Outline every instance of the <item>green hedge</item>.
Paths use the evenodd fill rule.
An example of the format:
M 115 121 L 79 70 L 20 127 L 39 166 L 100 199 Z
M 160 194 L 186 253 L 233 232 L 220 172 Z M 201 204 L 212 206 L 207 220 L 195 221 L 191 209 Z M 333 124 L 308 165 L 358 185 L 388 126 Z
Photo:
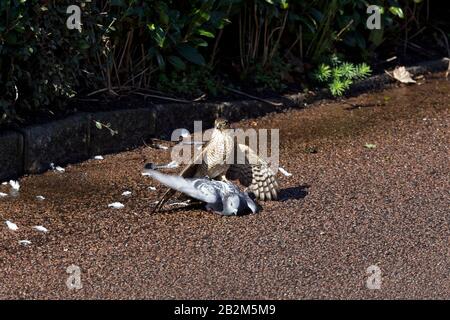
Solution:
M 252 82 L 273 89 L 280 89 L 289 72 L 304 73 L 300 65 L 304 62 L 315 65 L 337 52 L 358 55 L 368 61 L 383 41 L 395 39 L 404 20 L 405 8 L 414 8 L 413 14 L 419 16 L 423 6 L 422 1 L 371 1 L 384 8 L 382 31 L 370 31 L 365 27 L 367 2 L 338 0 L 240 0 L 138 1 L 134 0 L 88 1 L 1 0 L 0 5 L 0 125 L 37 113 L 54 112 L 63 109 L 69 98 L 98 90 L 114 94 L 120 88 L 156 89 L 183 92 L 207 91 L 215 94 L 226 77 Z M 67 7 L 73 4 L 80 5 L 82 13 L 82 32 L 66 28 Z

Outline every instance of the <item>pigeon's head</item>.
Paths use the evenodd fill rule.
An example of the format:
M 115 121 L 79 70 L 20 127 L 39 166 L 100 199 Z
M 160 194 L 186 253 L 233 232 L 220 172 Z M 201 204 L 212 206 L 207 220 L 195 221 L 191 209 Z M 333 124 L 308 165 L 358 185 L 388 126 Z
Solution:
M 220 130 L 225 130 L 230 128 L 230 125 L 227 119 L 221 118 L 219 118 L 215 120 L 214 128 Z
M 223 199 L 223 209 L 222 214 L 227 215 L 236 215 L 238 212 L 240 204 L 240 199 L 238 195 L 236 194 L 230 194 L 232 195 L 225 196 Z

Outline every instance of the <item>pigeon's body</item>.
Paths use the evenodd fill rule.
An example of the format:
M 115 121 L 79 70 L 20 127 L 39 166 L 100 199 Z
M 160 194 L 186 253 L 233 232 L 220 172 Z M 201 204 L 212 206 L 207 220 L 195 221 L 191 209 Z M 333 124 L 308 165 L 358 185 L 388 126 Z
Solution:
M 204 178 L 184 178 L 180 176 L 169 175 L 150 169 L 146 169 L 145 174 L 157 180 L 161 183 L 172 189 L 182 193 L 190 197 L 206 203 L 206 208 L 211 211 L 224 215 L 236 215 L 244 212 L 250 209 L 254 214 L 257 210 L 256 205 L 246 192 L 241 192 L 238 187 L 230 182 L 221 181 Z

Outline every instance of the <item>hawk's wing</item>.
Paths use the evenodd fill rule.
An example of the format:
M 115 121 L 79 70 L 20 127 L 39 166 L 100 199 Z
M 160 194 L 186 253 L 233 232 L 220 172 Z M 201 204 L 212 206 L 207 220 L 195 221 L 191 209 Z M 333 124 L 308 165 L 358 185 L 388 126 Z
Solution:
M 258 156 L 258 154 L 247 146 L 243 144 L 239 144 L 235 143 L 235 160 L 227 172 L 227 178 L 231 180 L 239 180 L 244 186 L 248 187 L 249 191 L 253 192 L 258 199 L 263 200 L 277 200 L 277 194 L 278 184 L 276 180 L 275 175 L 265 160 Z M 237 162 L 240 158 L 243 163 Z

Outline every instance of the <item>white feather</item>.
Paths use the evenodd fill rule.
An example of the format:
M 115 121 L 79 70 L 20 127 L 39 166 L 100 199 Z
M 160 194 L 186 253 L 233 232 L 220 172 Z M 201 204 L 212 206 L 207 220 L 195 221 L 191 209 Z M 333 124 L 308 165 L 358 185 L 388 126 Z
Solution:
M 122 203 L 118 202 L 116 202 L 109 204 L 108 207 L 111 207 L 115 209 L 120 209 L 124 208 L 124 205 Z
M 281 167 L 279 167 L 279 171 L 284 175 L 288 177 L 291 176 L 292 176 L 292 174 L 288 172 L 284 169 Z
M 20 187 L 19 181 L 11 180 L 10 179 L 9 183 L 12 188 L 16 191 L 19 191 Z
M 22 245 L 26 246 L 31 244 L 31 241 L 27 240 L 20 240 L 17 242 L 21 245 Z
M 7 227 L 12 230 L 15 231 L 19 230 L 18 229 L 18 226 L 14 223 L 8 220 L 6 222 Z
M 36 225 L 38 226 L 33 226 L 33 230 L 34 229 L 38 231 L 43 232 L 45 233 L 48 232 L 48 229 L 40 225 Z

